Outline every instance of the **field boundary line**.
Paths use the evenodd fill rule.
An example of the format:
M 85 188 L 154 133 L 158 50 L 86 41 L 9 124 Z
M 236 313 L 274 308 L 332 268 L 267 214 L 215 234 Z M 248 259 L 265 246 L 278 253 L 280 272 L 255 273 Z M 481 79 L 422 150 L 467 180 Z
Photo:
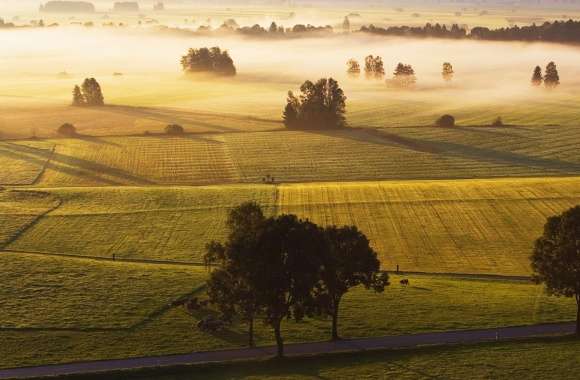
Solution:
M 484 343 L 498 341 L 514 341 L 531 338 L 564 336 L 572 334 L 575 329 L 575 322 L 562 322 L 520 326 L 511 326 L 481 329 L 459 330 L 366 338 L 286 344 L 285 350 L 288 357 L 298 357 L 345 353 L 353 353 L 369 351 L 412 349 L 416 348 Z M 0 379 L 28 378 L 32 377 L 95 374 L 116 371 L 177 367 L 213 363 L 225 364 L 241 360 L 260 360 L 272 357 L 276 351 L 276 346 L 262 346 L 254 348 L 244 348 L 208 351 L 169 355 L 68 363 L 29 367 L 0 369 Z
M 161 317 L 169 311 L 179 306 L 177 303 L 184 300 L 205 290 L 207 286 L 206 284 L 201 284 L 189 292 L 181 295 L 170 302 L 161 306 L 145 315 L 143 319 L 137 321 L 130 325 L 123 327 L 76 327 L 4 327 L 0 326 L 0 331 L 21 332 L 65 332 L 80 333 L 103 332 L 133 332 L 153 322 Z
M 45 256 L 59 258 L 78 259 L 83 260 L 100 261 L 125 263 L 156 265 L 185 266 L 194 267 L 204 267 L 207 265 L 202 262 L 191 262 L 169 261 L 149 259 L 138 259 L 97 256 L 93 256 L 74 254 L 64 253 L 46 252 L 30 250 L 20 250 L 7 248 L 5 249 L 1 249 L 0 252 L 19 254 L 25 254 L 41 256 Z
M 57 196 L 53 194 L 46 192 L 30 190 L 14 190 L 12 191 L 27 193 L 35 193 L 40 194 L 47 195 L 55 199 L 56 203 L 52 207 L 37 215 L 34 219 L 18 228 L 18 230 L 4 242 L 0 245 L 0 250 L 3 250 L 10 245 L 20 238 L 24 233 L 35 225 L 43 218 L 48 214 L 53 211 L 57 209 L 63 204 L 63 200 Z

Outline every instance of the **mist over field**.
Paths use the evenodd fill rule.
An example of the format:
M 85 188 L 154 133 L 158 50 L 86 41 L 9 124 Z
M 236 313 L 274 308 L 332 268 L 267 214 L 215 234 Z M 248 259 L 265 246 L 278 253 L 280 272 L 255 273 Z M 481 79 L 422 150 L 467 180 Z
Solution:
M 349 111 L 371 108 L 389 108 L 393 102 L 407 102 L 415 107 L 459 110 L 474 106 L 489 108 L 510 104 L 525 106 L 527 101 L 563 102 L 576 94 L 580 83 L 580 49 L 574 46 L 538 43 L 461 41 L 453 40 L 384 38 L 361 34 L 339 35 L 323 38 L 273 39 L 256 39 L 236 37 L 188 37 L 142 30 L 111 30 L 64 27 L 49 29 L 20 29 L 0 33 L 0 78 L 3 83 L 0 98 L 4 104 L 26 104 L 31 107 L 41 107 L 43 103 L 54 105 L 69 105 L 72 86 L 86 77 L 94 77 L 102 82 L 108 104 L 142 106 L 178 107 L 215 112 L 239 112 L 279 118 L 287 90 L 296 90 L 304 80 L 331 77 L 338 79 L 349 99 Z M 218 46 L 229 51 L 238 70 L 237 77 L 224 79 L 195 76 L 185 77 L 178 62 L 188 48 Z M 345 62 L 352 57 L 364 64 L 364 57 L 370 54 L 383 56 L 387 80 L 398 62 L 413 64 L 417 77 L 417 87 L 413 90 L 391 90 L 383 80 L 366 80 L 363 73 L 358 79 L 348 78 Z M 537 65 L 544 67 L 550 60 L 557 62 L 562 84 L 555 92 L 529 88 L 532 69 Z M 441 78 L 442 62 L 451 62 L 455 71 L 454 81 L 448 85 Z M 388 117 L 381 123 L 388 125 Z M 69 76 L 58 76 L 65 71 Z

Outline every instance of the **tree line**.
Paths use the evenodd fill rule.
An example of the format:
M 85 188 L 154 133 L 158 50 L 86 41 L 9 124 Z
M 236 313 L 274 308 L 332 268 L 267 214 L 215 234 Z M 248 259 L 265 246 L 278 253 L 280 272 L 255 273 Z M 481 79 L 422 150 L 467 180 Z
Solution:
M 283 215 L 267 218 L 257 203 L 249 202 L 232 209 L 227 220 L 228 237 L 224 243 L 212 242 L 208 244 L 204 262 L 212 268 L 207 285 L 208 303 L 218 312 L 222 320 L 228 322 L 238 320 L 248 324 L 248 345 L 254 346 L 254 322 L 259 319 L 272 329 L 276 341 L 278 357 L 284 356 L 284 340 L 282 334 L 282 322 L 286 319 L 300 320 L 317 315 L 329 316 L 332 320 L 330 337 L 334 340 L 339 339 L 338 325 L 340 304 L 343 297 L 351 288 L 361 285 L 376 292 L 382 292 L 389 283 L 388 274 L 380 270 L 380 262 L 367 237 L 354 226 L 336 227 L 322 227 L 293 215 Z
M 520 26 L 506 27 L 492 29 L 485 27 L 474 27 L 468 32 L 466 28 L 453 24 L 450 29 L 446 25 L 437 24 L 433 25 L 428 23 L 423 27 L 397 26 L 392 26 L 384 28 L 371 25 L 361 27 L 360 32 L 382 35 L 412 37 L 428 37 L 439 38 L 489 40 L 512 41 L 543 41 L 569 43 L 572 42 L 580 42 L 580 21 L 569 20 L 563 21 L 546 22 L 541 25 Z

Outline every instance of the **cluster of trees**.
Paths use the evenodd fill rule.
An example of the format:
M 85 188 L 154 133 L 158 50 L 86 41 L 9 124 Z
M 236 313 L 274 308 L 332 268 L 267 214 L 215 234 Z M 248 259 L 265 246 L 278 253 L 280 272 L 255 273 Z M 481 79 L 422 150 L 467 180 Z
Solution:
M 64 123 L 57 129 L 57 133 L 62 136 L 67 137 L 73 137 L 77 135 L 77 130 L 75 126 L 73 124 L 69 123 Z
M 73 90 L 73 97 L 72 106 L 100 106 L 104 105 L 104 99 L 101 88 L 99 84 L 95 78 L 86 78 L 80 87 L 76 85 Z
M 2 18 L 0 18 L 0 29 L 7 28 L 12 28 L 16 26 L 12 23 L 6 23 L 4 19 Z
M 82 1 L 49 1 L 45 4 L 39 6 L 39 12 L 70 13 L 94 13 L 95 9 L 94 5 L 90 2 Z
M 367 78 L 382 79 L 385 74 L 384 63 L 381 56 L 377 56 L 370 55 L 365 58 L 365 74 Z
M 346 126 L 346 97 L 335 79 L 331 78 L 323 78 L 314 83 L 308 80 L 304 82 L 300 88 L 300 95 L 296 96 L 292 91 L 288 92 L 287 102 L 283 114 L 283 120 L 286 127 L 290 129 L 331 129 L 340 128 Z
M 544 76 L 542 73 L 542 70 L 540 66 L 536 66 L 533 72 L 531 82 L 533 86 L 539 87 L 543 83 L 545 87 L 551 89 L 557 87 L 560 83 L 560 79 L 558 71 L 555 62 L 550 62 L 546 67 Z
M 215 73 L 220 75 L 231 76 L 236 75 L 236 69 L 233 61 L 229 54 L 226 50 L 222 51 L 219 47 L 214 47 L 210 48 L 189 49 L 187 54 L 181 58 L 181 64 L 184 71 L 188 73 L 205 72 Z
M 259 319 L 272 328 L 276 340 L 278 357 L 285 355 L 281 324 L 284 319 L 293 319 L 299 321 L 309 316 L 326 315 L 332 318 L 331 339 L 339 339 L 338 326 L 340 304 L 343 297 L 351 288 L 361 285 L 381 293 L 388 284 L 388 275 L 380 270 L 380 263 L 366 236 L 353 226 L 323 228 L 306 220 L 302 220 L 293 215 L 283 215 L 276 217 L 266 218 L 258 204 L 251 202 L 241 205 L 230 212 L 227 222 L 229 233 L 227 240 L 224 244 L 216 242 L 208 243 L 205 263 L 214 268 L 207 283 L 207 292 L 210 304 L 219 312 L 222 319 L 229 322 L 237 320 L 247 323 L 249 345 L 254 346 L 254 322 Z
M 546 22 L 541 25 L 534 24 L 529 26 L 516 26 L 504 28 L 492 29 L 485 27 L 473 27 L 468 34 L 466 29 L 455 24 L 449 29 L 445 25 L 435 24 L 427 24 L 423 27 L 395 26 L 384 28 L 373 26 L 375 25 L 364 26 L 359 30 L 363 32 L 382 35 L 417 37 L 451 38 L 456 39 L 467 38 L 485 40 L 520 41 L 539 41 L 562 42 L 566 43 L 575 42 L 580 42 L 580 21 L 567 20 L 569 21 L 562 21 Z
M 428 23 L 423 27 L 397 26 L 391 26 L 386 28 L 378 27 L 371 25 L 361 27 L 360 31 L 363 32 L 382 35 L 413 37 L 424 37 L 447 38 L 453 38 L 458 39 L 466 37 L 467 33 L 466 29 L 463 28 L 454 23 L 450 29 L 445 26 L 438 23 L 434 25 Z
M 268 27 L 264 27 L 258 24 L 254 24 L 253 26 L 246 26 L 240 27 L 234 19 L 227 19 L 218 29 L 213 29 L 208 26 L 200 26 L 195 33 L 202 34 L 209 34 L 213 33 L 224 34 L 238 34 L 246 36 L 259 37 L 265 37 L 269 38 L 276 37 L 298 37 L 307 34 L 330 34 L 334 32 L 333 28 L 329 25 L 323 26 L 317 26 L 309 24 L 297 24 L 292 27 L 288 28 L 273 22 Z
M 184 134 L 184 129 L 181 125 L 177 124 L 168 124 L 164 129 L 166 134 L 169 135 L 173 135 L 175 136 Z
M 534 278 L 536 282 L 545 284 L 549 293 L 555 295 L 575 298 L 577 305 L 577 321 L 576 334 L 580 337 L 580 206 L 576 206 L 558 215 L 547 219 L 542 236 L 536 240 L 531 258 L 532 268 L 535 274 Z

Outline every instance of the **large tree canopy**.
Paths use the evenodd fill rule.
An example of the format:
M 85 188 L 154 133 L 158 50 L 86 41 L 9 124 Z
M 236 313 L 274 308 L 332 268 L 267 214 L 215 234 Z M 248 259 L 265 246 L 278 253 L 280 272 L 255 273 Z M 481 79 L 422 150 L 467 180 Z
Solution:
M 346 96 L 336 80 L 329 78 L 323 78 L 314 83 L 307 80 L 300 88 L 300 94 L 298 98 L 291 90 L 288 94 L 287 102 L 283 115 L 284 123 L 288 129 L 331 129 L 340 128 L 346 126 L 346 121 L 345 117 L 346 109 Z
M 559 296 L 574 297 L 578 306 L 576 335 L 580 335 L 580 205 L 566 211 L 560 215 L 548 218 L 543 235 L 536 241 L 531 259 L 536 281 L 545 284 L 550 293 Z

